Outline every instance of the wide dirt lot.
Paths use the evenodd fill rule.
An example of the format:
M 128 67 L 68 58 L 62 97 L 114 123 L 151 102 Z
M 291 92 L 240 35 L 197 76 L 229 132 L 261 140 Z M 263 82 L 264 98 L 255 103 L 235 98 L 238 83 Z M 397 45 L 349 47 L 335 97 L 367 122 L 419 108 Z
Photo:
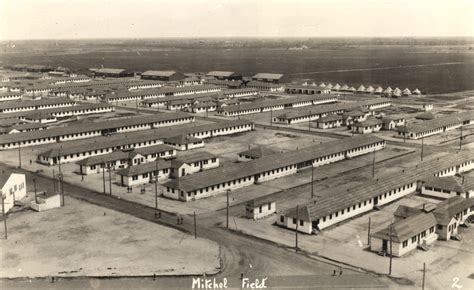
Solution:
M 62 276 L 113 276 L 178 275 L 217 273 L 219 265 L 219 244 L 203 239 L 197 239 L 187 234 L 111 210 L 81 202 L 70 197 L 66 197 L 66 206 L 61 208 L 39 213 L 27 210 L 10 214 L 8 218 L 8 240 L 4 240 L 2 226 L 0 245 L 0 278 Z

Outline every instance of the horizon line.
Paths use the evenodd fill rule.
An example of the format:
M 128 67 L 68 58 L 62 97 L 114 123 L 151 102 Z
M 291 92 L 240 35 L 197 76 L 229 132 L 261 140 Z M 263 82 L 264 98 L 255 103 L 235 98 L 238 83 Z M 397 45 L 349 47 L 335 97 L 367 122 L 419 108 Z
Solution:
M 418 36 L 151 36 L 129 37 L 95 37 L 73 38 L 36 38 L 0 39 L 0 42 L 17 41 L 58 40 L 126 40 L 149 39 L 260 39 L 330 39 L 393 39 L 430 39 L 434 38 L 445 39 L 474 39 L 473 35 L 465 36 L 423 36 Z

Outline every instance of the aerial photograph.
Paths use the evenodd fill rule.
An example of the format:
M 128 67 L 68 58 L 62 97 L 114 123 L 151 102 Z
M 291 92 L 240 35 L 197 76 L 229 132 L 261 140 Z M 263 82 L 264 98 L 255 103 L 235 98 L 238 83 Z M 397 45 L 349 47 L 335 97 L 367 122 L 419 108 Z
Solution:
M 176 289 L 474 289 L 474 201 L 474 0 L 99 0 L 0 0 L 0 289 L 35 290 L 60 289 Z

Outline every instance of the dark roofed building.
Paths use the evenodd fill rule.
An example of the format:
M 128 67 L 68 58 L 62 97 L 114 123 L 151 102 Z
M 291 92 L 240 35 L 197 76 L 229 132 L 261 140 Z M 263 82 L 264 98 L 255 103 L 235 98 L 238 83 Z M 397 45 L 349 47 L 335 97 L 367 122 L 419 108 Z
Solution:
M 280 83 L 282 80 L 284 76 L 283 74 L 271 73 L 258 73 L 253 76 L 252 75 L 252 80 L 255 81 L 265 82 L 276 83 Z
M 158 71 L 150 70 L 142 73 L 141 76 L 142 79 L 150 80 L 169 81 L 180 81 L 185 79 L 187 77 L 183 74 L 175 71 Z
M 242 80 L 242 75 L 235 72 L 225 71 L 211 71 L 206 74 L 206 77 L 209 77 L 214 78 L 220 80 Z
M 134 75 L 134 73 L 132 72 L 130 72 L 124 69 L 105 68 L 101 68 L 99 69 L 93 69 L 92 71 L 94 76 L 97 77 L 112 77 L 116 78 L 121 77 L 130 77 Z

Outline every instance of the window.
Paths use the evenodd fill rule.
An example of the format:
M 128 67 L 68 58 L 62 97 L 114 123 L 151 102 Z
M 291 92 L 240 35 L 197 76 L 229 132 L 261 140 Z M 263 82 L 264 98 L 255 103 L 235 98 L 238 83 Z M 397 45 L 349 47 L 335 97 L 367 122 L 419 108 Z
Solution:
M 415 235 L 414 238 L 413 236 L 411 242 L 414 243 L 416 242 L 417 238 Z
M 408 243 L 408 240 L 407 240 L 403 242 L 403 248 L 407 247 Z
M 280 222 L 283 223 L 284 221 L 284 216 L 280 216 Z
M 442 230 L 443 228 L 443 226 L 441 225 L 437 225 L 438 230 Z
M 293 224 L 296 224 L 297 221 L 296 218 L 293 218 L 292 220 Z

